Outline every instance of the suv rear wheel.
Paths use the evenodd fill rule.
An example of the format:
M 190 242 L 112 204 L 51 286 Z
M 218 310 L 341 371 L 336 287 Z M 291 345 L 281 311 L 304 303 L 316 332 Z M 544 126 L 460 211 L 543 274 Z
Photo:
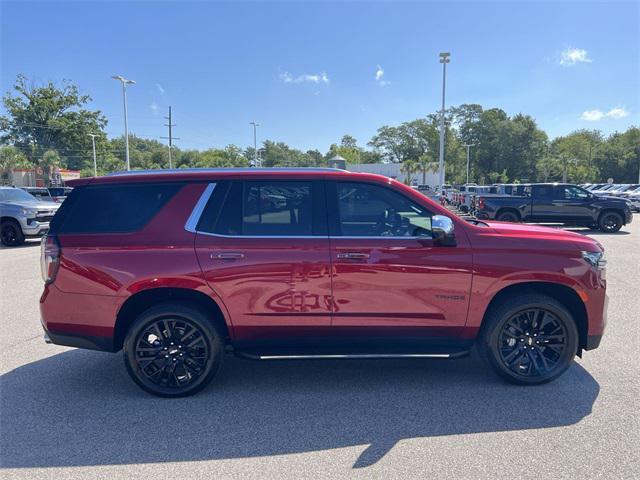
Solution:
M 6 246 L 18 246 L 24 243 L 24 236 L 21 228 L 17 221 L 11 219 L 2 221 L 0 225 L 0 239 L 2 244 Z
M 490 312 L 486 318 L 478 342 L 478 348 L 481 355 L 498 375 L 513 383 L 520 384 L 539 384 L 548 382 L 560 376 L 570 365 L 578 349 L 578 333 L 575 322 L 568 310 L 556 300 L 548 296 L 531 293 L 509 299 Z
M 131 326 L 124 343 L 124 358 L 127 370 L 134 381 L 144 390 L 155 395 L 165 397 L 179 397 L 191 395 L 204 388 L 216 374 L 222 361 L 224 346 L 220 335 L 204 313 L 196 308 L 174 303 L 166 303 L 151 308 L 140 315 Z
M 519 215 L 515 211 L 507 210 L 502 212 L 501 212 L 497 215 L 496 220 L 498 221 L 511 222 L 515 223 L 520 221 L 520 219 Z

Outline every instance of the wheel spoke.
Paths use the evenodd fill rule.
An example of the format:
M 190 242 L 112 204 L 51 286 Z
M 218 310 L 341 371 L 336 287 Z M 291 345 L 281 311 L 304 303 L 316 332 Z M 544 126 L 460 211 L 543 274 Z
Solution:
M 187 319 L 177 318 L 165 318 L 152 323 L 137 336 L 134 354 L 142 375 L 150 382 L 163 388 L 176 389 L 184 388 L 196 381 L 205 372 L 205 367 L 210 356 L 210 349 L 204 333 L 196 324 Z M 189 344 L 183 345 L 185 340 L 189 340 Z
M 562 321 L 549 311 L 543 308 L 531 308 L 516 313 L 504 323 L 501 332 L 499 354 L 508 369 L 520 376 L 533 377 L 547 374 L 557 366 L 564 354 L 567 347 L 567 332 Z

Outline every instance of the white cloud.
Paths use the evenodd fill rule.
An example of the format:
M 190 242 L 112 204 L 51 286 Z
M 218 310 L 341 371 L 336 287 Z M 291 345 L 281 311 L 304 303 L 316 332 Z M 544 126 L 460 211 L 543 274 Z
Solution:
M 618 119 L 626 117 L 629 115 L 629 112 L 625 110 L 626 109 L 619 107 L 618 107 L 611 109 L 606 115 L 606 116 L 614 119 Z
M 157 103 L 156 102 L 152 102 L 150 105 L 150 108 L 153 114 L 157 116 L 159 113 L 160 109 Z
M 606 113 L 598 109 L 590 110 L 583 112 L 580 119 L 586 121 L 599 121 L 606 118 L 619 119 L 629 116 L 629 112 L 620 107 L 616 107 L 611 109 Z
M 163 95 L 165 94 L 165 89 L 160 84 L 156 83 L 155 85 L 159 92 Z
M 565 66 L 573 66 L 579 63 L 591 63 L 592 59 L 588 57 L 588 52 L 584 49 L 568 47 L 563 51 L 561 52 L 560 61 L 560 65 Z
M 308 83 L 321 84 L 319 83 L 329 84 L 330 80 L 327 74 L 324 72 L 313 74 L 302 74 L 295 77 L 290 74 L 290 73 L 286 71 L 281 73 L 279 77 L 282 82 L 287 83 Z
M 375 75 L 375 79 L 377 83 L 381 86 L 386 86 L 390 84 L 390 82 L 384 79 L 385 72 L 383 68 L 379 65 L 377 65 Z

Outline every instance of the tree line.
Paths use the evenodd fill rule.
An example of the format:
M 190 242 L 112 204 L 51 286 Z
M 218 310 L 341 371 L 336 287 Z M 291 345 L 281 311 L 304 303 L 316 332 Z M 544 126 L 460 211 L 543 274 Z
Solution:
M 511 116 L 499 108 L 485 108 L 477 104 L 465 104 L 447 109 L 445 115 L 445 160 L 448 183 L 463 183 L 466 179 L 467 148 L 470 144 L 470 180 L 477 183 L 542 181 L 599 182 L 611 178 L 620 183 L 637 182 L 640 165 L 640 129 L 634 126 L 607 136 L 596 130 L 579 130 L 551 140 L 532 117 L 521 113 Z M 108 121 L 100 111 L 88 108 L 92 97 L 80 93 L 77 86 L 67 81 L 58 86 L 51 82 L 41 86 L 34 85 L 24 75 L 19 75 L 11 90 L 2 99 L 6 114 L 0 117 L 0 171 L 41 166 L 46 172 L 56 167 L 80 170 L 83 176 L 93 175 L 93 155 L 90 134 L 95 134 L 98 175 L 125 169 L 125 138 L 108 138 L 105 132 Z M 437 171 L 440 117 L 437 112 L 394 126 L 383 125 L 364 147 L 353 136 L 345 135 L 325 152 L 295 149 L 282 142 L 265 140 L 257 153 L 264 167 L 288 166 L 295 167 L 328 166 L 328 160 L 336 155 L 344 157 L 348 164 L 390 162 L 402 164 L 402 171 L 419 181 L 421 172 Z M 254 165 L 255 149 L 229 145 L 225 147 L 200 150 L 172 148 L 172 159 L 174 168 L 247 167 Z M 157 141 L 129 134 L 131 169 L 169 168 L 168 146 Z

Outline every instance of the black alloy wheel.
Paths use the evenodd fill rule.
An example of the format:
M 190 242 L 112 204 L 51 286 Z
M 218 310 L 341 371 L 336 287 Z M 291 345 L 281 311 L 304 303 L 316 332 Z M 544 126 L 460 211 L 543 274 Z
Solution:
M 129 373 L 137 384 L 146 391 L 159 396 L 176 397 L 190 395 L 205 387 L 217 372 L 222 359 L 223 347 L 221 338 L 205 315 L 197 309 L 176 304 L 165 304 L 150 309 L 139 317 L 133 325 L 125 342 L 125 362 Z
M 18 246 L 24 243 L 24 236 L 20 227 L 18 223 L 14 220 L 5 220 L 0 226 L 0 240 L 3 245 L 8 246 Z
M 512 316 L 503 324 L 498 341 L 498 346 L 500 357 L 506 367 L 518 375 L 529 377 L 543 376 L 553 371 L 562 360 L 568 343 L 566 329 L 554 314 L 542 308 L 534 308 L 521 311 Z
M 485 317 L 477 345 L 480 354 L 495 372 L 512 383 L 523 384 L 541 384 L 557 378 L 570 366 L 578 349 L 579 337 L 575 321 L 568 310 L 556 300 L 545 295 L 533 293 L 524 293 L 508 299 L 490 311 Z
M 601 216 L 599 220 L 599 226 L 602 231 L 608 233 L 613 233 L 617 232 L 622 228 L 623 222 L 622 216 L 618 213 L 614 212 L 604 212 Z

